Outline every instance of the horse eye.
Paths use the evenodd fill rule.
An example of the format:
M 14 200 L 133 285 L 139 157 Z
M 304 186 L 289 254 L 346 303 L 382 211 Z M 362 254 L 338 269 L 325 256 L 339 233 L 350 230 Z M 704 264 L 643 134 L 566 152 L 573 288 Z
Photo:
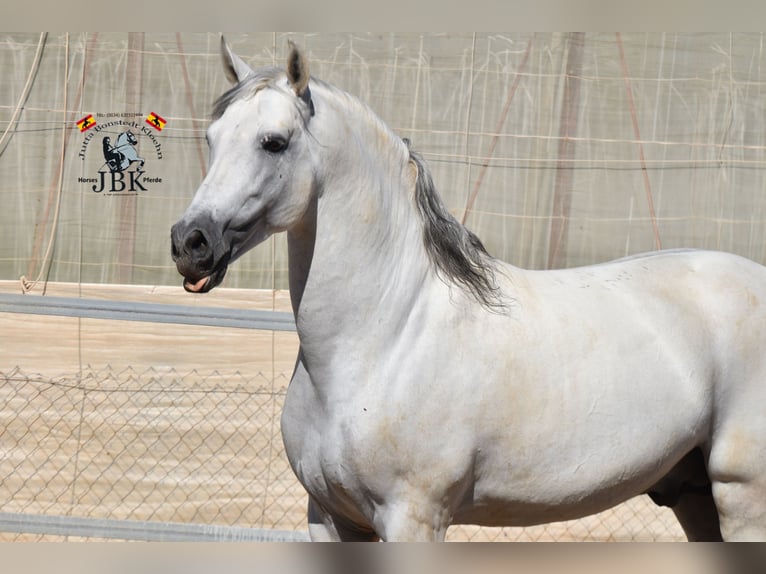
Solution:
M 261 141 L 261 145 L 264 150 L 271 153 L 278 153 L 283 151 L 288 147 L 288 142 L 284 137 L 271 135 L 264 137 Z

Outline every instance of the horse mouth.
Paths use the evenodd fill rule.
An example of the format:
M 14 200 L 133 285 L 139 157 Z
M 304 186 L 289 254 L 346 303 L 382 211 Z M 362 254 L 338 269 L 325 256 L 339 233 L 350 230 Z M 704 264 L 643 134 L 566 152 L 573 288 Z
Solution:
M 192 279 L 185 277 L 183 282 L 183 286 L 186 291 L 190 293 L 207 293 L 215 287 L 220 284 L 227 270 L 227 266 L 223 265 L 212 273 L 197 279 Z

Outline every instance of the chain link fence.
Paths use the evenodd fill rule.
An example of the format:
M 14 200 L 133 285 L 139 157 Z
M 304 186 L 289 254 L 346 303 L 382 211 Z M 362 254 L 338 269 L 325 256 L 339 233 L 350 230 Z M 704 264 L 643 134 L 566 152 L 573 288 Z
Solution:
M 178 373 L 175 369 L 117 370 L 107 366 L 99 368 L 86 367 L 77 377 L 49 377 L 28 373 L 19 368 L 0 374 L 0 485 L 3 511 L 130 520 L 162 521 L 244 526 L 284 530 L 306 530 L 306 495 L 291 471 L 284 453 L 278 422 L 290 374 L 199 372 Z M 507 541 L 570 540 L 680 540 L 684 537 L 671 512 L 653 506 L 645 496 L 600 514 L 580 520 L 526 528 L 483 528 L 456 525 L 448 532 L 448 540 Z M 4 540 L 30 539 L 24 535 L 4 535 Z

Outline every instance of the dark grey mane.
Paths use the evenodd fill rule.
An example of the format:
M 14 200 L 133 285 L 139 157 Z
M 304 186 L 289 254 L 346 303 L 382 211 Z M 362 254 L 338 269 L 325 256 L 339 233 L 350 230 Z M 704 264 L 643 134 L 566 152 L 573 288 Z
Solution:
M 424 244 L 429 257 L 443 279 L 455 282 L 475 296 L 477 300 L 490 310 L 500 312 L 507 307 L 495 281 L 495 269 L 492 257 L 488 254 L 480 239 L 452 216 L 436 192 L 430 172 L 420 155 L 410 149 L 410 157 L 416 166 L 418 171 L 415 194 L 416 203 L 424 224 Z

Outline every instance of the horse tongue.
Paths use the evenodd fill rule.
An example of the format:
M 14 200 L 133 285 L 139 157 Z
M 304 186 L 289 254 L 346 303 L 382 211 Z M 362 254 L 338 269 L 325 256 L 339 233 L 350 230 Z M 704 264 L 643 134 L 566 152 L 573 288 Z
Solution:
M 186 281 L 185 286 L 189 291 L 194 292 L 200 292 L 206 284 L 210 276 L 206 276 L 193 283 Z

